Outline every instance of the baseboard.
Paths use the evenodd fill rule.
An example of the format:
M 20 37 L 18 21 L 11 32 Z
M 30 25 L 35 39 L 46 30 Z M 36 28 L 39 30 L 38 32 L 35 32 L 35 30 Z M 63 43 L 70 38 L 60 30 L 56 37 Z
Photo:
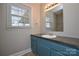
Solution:
M 18 52 L 15 53 L 10 55 L 11 56 L 21 56 L 27 53 L 32 51 L 30 47 L 29 49 L 28 49 Z

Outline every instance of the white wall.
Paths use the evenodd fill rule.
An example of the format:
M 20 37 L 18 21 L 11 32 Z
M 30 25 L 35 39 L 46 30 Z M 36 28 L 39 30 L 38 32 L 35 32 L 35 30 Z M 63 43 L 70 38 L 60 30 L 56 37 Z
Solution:
M 38 4 L 35 4 L 35 5 L 32 4 L 31 6 L 30 4 L 25 4 L 32 8 L 32 20 L 31 21 L 32 21 L 32 24 L 31 25 L 34 26 L 31 28 L 31 30 L 28 27 L 27 29 L 8 29 L 6 28 L 6 21 L 7 19 L 6 19 L 6 12 L 5 12 L 5 7 L 3 8 L 3 5 L 0 7 L 0 55 L 10 55 L 10 54 L 16 53 L 16 52 L 22 51 L 26 49 L 28 49 L 31 48 L 31 40 L 30 40 L 30 34 L 32 30 L 32 33 L 36 33 L 40 31 L 39 27 L 41 27 L 39 26 L 40 25 L 40 23 L 37 25 L 34 24 L 34 22 L 40 22 L 38 20 L 40 20 L 40 18 L 39 18 L 40 16 L 37 14 L 37 12 L 40 12 L 39 9 L 40 8 Z M 36 29 L 35 26 L 38 28 Z M 33 16 L 33 14 L 36 14 Z M 1 14 L 2 11 L 2 14 Z M 1 11 L 1 10 L 3 10 Z M 35 11 L 33 12 L 33 11 Z M 3 17 L 1 18 L 1 17 Z M 33 22 L 33 21 L 35 21 Z M 35 12 L 35 13 L 34 12 Z
M 64 4 L 64 32 L 68 33 L 74 36 L 78 36 L 79 38 L 79 3 L 74 3 L 70 4 L 66 3 L 68 4 Z
M 45 3 L 41 3 L 41 5 L 40 12 L 41 10 L 40 19 L 41 17 L 40 21 L 40 25 L 41 27 L 40 26 L 41 30 L 40 28 L 41 33 L 45 32 L 45 16 L 44 9 L 46 4 Z
M 2 12 L 0 12 L 0 22 L 1 22 L 2 17 L 1 14 Z M 0 33 L 1 33 L 1 23 L 0 23 Z M 2 36 L 1 36 L 1 34 L 0 34 L 0 42 L 2 39 L 1 39 Z M 0 4 L 0 11 L 3 11 L 1 10 L 1 4 Z M 0 52 L 1 52 L 1 48 L 0 48 Z M 1 47 L 1 44 L 0 44 L 0 47 Z M 1 43 L 1 42 L 0 43 Z
M 2 18 L 1 20 L 0 18 L 1 22 L 0 21 L 1 25 L 1 28 L 0 26 L 1 30 L 0 34 L 1 36 L 0 41 L 1 47 L 1 51 L 0 55 L 9 55 L 14 53 L 17 52 L 30 48 L 30 29 L 29 28 L 25 29 L 7 29 L 6 24 L 6 20 L 7 22 L 5 7 L 6 9 L 5 5 L 7 4 L 3 5 L 2 6 L 2 11 L 1 10 L 0 12 L 2 12 Z
M 40 33 L 40 4 L 38 3 L 29 3 L 31 4 L 27 3 L 29 4 L 24 4 L 31 7 L 32 11 L 32 19 L 31 17 L 32 21 L 32 31 L 31 29 L 32 34 L 35 34 Z

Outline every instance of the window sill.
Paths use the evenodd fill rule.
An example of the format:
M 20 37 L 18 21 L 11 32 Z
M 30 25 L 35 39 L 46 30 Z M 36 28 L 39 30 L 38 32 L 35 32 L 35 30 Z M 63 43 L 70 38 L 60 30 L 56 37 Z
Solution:
M 7 29 L 28 29 L 32 27 L 29 26 L 21 26 L 23 27 L 19 26 L 10 26 L 12 27 L 7 27 Z

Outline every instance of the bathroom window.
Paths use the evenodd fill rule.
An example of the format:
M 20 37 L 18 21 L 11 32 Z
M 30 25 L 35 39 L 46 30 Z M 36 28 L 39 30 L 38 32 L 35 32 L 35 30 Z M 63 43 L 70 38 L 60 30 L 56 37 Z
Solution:
M 7 9 L 8 13 L 8 17 L 7 17 L 9 21 L 8 22 L 9 27 L 22 27 L 20 28 L 25 27 L 29 27 L 30 25 L 30 19 L 31 21 L 30 17 L 31 19 L 30 15 L 31 16 L 30 12 L 30 8 L 21 4 L 8 4 Z

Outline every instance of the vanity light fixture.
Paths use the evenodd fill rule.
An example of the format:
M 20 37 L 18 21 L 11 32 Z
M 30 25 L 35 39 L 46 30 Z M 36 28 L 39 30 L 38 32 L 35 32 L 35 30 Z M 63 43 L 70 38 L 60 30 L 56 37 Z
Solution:
M 46 4 L 44 12 L 48 11 L 54 8 L 56 8 L 54 7 L 61 5 L 58 3 L 53 3 L 51 4 Z

